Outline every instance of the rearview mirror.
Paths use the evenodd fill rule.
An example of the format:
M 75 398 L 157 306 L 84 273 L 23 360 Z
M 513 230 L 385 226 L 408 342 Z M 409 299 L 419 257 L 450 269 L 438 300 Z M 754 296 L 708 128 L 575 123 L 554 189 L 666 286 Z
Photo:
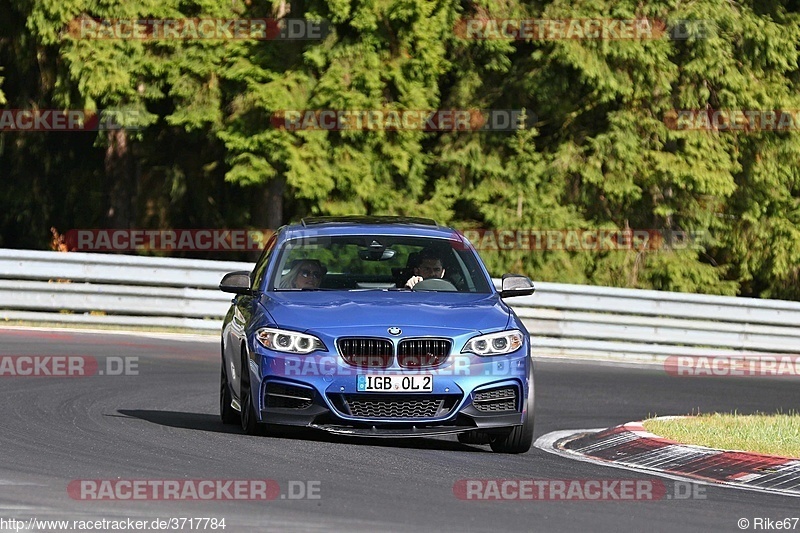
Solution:
M 504 274 L 502 278 L 500 296 L 503 298 L 519 296 L 528 296 L 533 294 L 535 290 L 533 283 L 528 277 L 516 274 Z
M 394 257 L 396 253 L 393 249 L 383 246 L 376 241 L 375 241 L 367 248 L 359 249 L 358 254 L 361 260 L 368 261 L 385 261 Z
M 245 271 L 229 272 L 223 277 L 219 285 L 219 289 L 224 292 L 245 295 L 253 294 L 250 288 L 250 277 L 249 272 Z

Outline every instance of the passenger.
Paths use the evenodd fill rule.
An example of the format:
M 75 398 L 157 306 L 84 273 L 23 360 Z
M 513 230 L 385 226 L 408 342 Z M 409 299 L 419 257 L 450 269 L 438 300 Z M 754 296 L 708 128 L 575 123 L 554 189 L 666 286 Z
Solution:
M 292 266 L 289 271 L 282 279 L 278 288 L 287 289 L 315 289 L 319 288 L 323 277 L 327 272 L 327 268 L 318 260 L 307 259 L 296 261 Z

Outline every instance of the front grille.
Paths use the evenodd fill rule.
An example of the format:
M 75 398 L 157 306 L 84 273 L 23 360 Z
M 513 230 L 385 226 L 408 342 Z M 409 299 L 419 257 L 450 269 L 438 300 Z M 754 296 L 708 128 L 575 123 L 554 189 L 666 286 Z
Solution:
M 344 406 L 351 416 L 362 418 L 384 418 L 388 419 L 401 418 L 435 418 L 445 416 L 450 413 L 457 403 L 458 397 L 453 395 L 344 395 Z
M 311 406 L 313 402 L 313 391 L 309 389 L 280 383 L 273 383 L 271 382 L 266 384 L 265 393 L 265 407 L 270 408 L 304 409 Z
M 410 340 L 404 340 L 399 343 L 398 350 L 398 364 L 403 367 L 408 368 L 421 368 L 434 367 L 443 363 L 449 355 L 451 347 L 451 341 L 448 339 L 414 339 Z
M 338 341 L 339 350 L 344 360 L 351 365 L 363 368 L 386 368 L 391 365 L 393 349 L 391 341 L 386 339 L 372 338 L 343 338 Z
M 474 397 L 473 404 L 478 411 L 485 412 L 517 411 L 517 387 L 502 387 L 485 391 L 477 392 Z

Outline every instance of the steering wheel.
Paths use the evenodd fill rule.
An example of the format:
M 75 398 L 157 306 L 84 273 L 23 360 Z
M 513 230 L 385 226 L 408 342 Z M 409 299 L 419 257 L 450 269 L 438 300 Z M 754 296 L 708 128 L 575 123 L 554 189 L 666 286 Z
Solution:
M 419 282 L 411 289 L 415 291 L 433 291 L 452 292 L 456 292 L 459 290 L 449 281 L 444 279 L 434 278 L 430 278 Z

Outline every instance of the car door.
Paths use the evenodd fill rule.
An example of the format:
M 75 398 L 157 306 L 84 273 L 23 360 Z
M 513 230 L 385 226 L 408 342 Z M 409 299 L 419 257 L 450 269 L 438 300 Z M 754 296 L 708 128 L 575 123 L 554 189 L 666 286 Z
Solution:
M 226 318 L 223 336 L 223 350 L 228 378 L 234 397 L 238 399 L 241 388 L 241 374 L 247 368 L 242 366 L 243 356 L 247 349 L 247 342 L 246 333 L 260 296 L 260 291 L 267 269 L 272 250 L 279 233 L 275 233 L 266 245 L 251 274 L 251 295 L 237 295 L 232 301 L 232 305 Z

